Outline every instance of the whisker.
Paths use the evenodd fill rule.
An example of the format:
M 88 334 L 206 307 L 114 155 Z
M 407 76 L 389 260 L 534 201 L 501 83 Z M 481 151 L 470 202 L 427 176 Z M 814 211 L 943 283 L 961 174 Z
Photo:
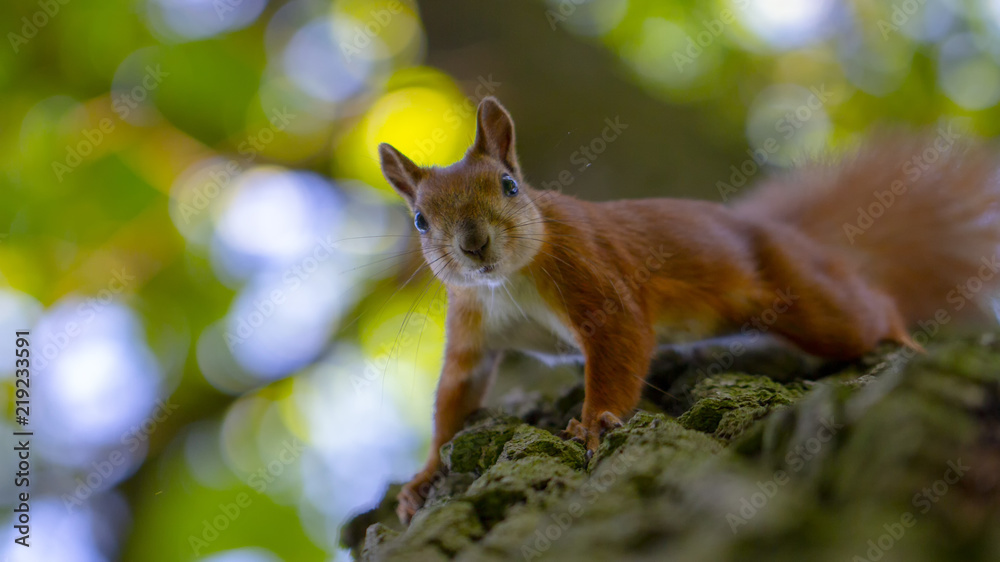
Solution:
M 526 202 L 522 203 L 512 210 L 504 214 L 504 219 L 509 218 L 518 212 L 527 208 L 532 205 L 540 199 L 552 193 L 553 192 L 547 191 L 542 191 L 538 196 L 533 199 L 530 199 Z
M 569 309 L 568 305 L 566 301 L 563 293 L 559 285 L 551 275 L 545 268 L 540 266 L 541 270 L 548 276 L 559 293 L 562 303 L 563 301 L 564 310 L 568 313 Z
M 584 261 L 583 263 L 594 273 L 600 273 L 608 282 L 611 285 L 618 297 L 622 310 L 626 310 L 622 296 L 620 292 L 609 274 L 593 267 L 589 262 Z M 568 252 L 573 251 L 569 248 L 550 241 L 547 242 L 555 248 L 562 249 Z M 525 236 L 509 236 L 512 238 L 521 238 L 543 243 L 545 243 L 536 238 Z M 539 250 L 554 258 L 559 259 L 554 256 L 543 251 Z M 602 291 L 602 296 L 604 296 L 603 289 Z
M 604 276 L 606 280 L 610 283 L 618 294 L 618 291 L 610 277 L 606 273 L 600 272 L 593 265 L 585 261 L 580 262 L 596 276 L 599 273 Z M 547 243 L 557 249 L 561 249 L 568 252 L 571 249 L 552 243 L 551 241 L 545 242 L 536 238 L 511 236 L 510 238 L 530 240 L 541 243 Z M 570 267 L 575 269 L 574 265 L 559 257 L 539 248 L 538 251 L 565 264 Z M 607 298 L 601 284 L 595 283 L 602 294 L 602 297 Z M 619 299 L 624 309 L 623 300 L 619 292 Z
M 669 397 L 673 399 L 677 399 L 677 397 L 653 384 L 648 381 L 645 377 L 641 377 L 629 371 L 630 375 L 640 380 L 644 384 L 658 391 L 664 395 Z
M 414 367 L 413 376 L 411 382 L 411 395 L 415 392 L 415 387 L 416 371 L 419 360 L 419 351 L 422 338 L 428 319 L 428 315 L 424 314 L 424 320 L 417 342 L 416 350 L 414 356 Z M 431 298 L 431 303 L 434 302 L 444 284 L 440 283 Z
M 378 238 L 399 238 L 420 239 L 420 234 L 408 234 L 404 235 L 392 234 L 386 234 L 384 235 L 371 235 L 352 237 L 343 238 L 333 241 L 332 244 L 336 244 L 345 241 Z M 443 240 L 434 240 L 437 241 L 445 241 Z
M 424 251 L 421 247 L 420 249 L 409 250 L 402 252 L 396 253 L 390 256 L 384 257 L 374 261 L 339 272 L 338 274 L 341 275 L 390 260 Z M 440 247 L 430 247 L 433 249 L 440 249 L 446 246 Z
M 521 203 L 515 207 L 503 214 L 498 222 L 502 222 L 502 220 L 508 218 L 517 212 L 526 208 L 537 201 L 542 197 L 549 193 L 548 191 L 543 191 L 540 195 L 534 198 Z M 507 201 L 513 201 L 512 199 Z
M 384 392 L 386 377 L 391 358 L 395 355 L 396 359 L 396 366 L 397 372 L 399 367 L 399 357 L 396 351 L 399 344 L 402 333 L 408 324 L 412 314 L 418 304 L 429 286 L 434 281 L 433 276 L 424 286 L 418 296 L 411 305 L 405 315 L 394 340 L 393 346 L 390 349 L 389 356 L 387 359 L 386 364 L 383 370 L 381 391 L 380 394 L 380 410 L 384 402 Z
M 526 314 L 517 301 L 510 292 L 507 286 L 507 281 L 503 280 L 500 286 L 503 288 L 510 298 L 512 303 L 516 306 L 522 315 L 523 318 L 527 321 L 529 320 Z
M 558 249 L 568 250 L 568 248 L 562 247 L 539 239 L 522 236 L 513 236 L 509 237 L 518 241 L 523 240 L 535 241 L 543 245 L 547 243 Z M 538 251 L 561 262 L 571 268 L 576 269 L 575 265 L 559 257 L 539 248 Z M 526 245 L 525 241 L 520 243 Z
M 393 292 L 383 303 L 378 310 L 375 321 L 376 323 L 381 319 L 381 315 L 385 308 L 391 300 L 397 294 L 410 283 L 413 279 L 425 266 L 433 272 L 432 265 L 444 257 L 443 256 L 420 265 L 407 279 L 404 283 L 395 290 Z M 352 324 L 362 317 L 367 311 L 361 314 L 348 325 Z
M 550 223 L 561 224 L 567 226 L 573 226 L 568 222 L 556 219 L 550 218 L 543 218 L 540 219 L 513 225 L 502 231 L 510 230 L 515 228 L 537 224 Z M 569 222 L 581 223 L 585 224 L 588 221 L 582 220 L 577 221 L 571 221 Z

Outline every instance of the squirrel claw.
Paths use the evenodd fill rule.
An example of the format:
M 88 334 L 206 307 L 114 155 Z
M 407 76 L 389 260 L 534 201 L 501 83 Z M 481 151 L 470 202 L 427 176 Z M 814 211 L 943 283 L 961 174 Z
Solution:
M 424 504 L 425 498 L 420 492 L 431 480 L 423 474 L 418 474 L 415 478 L 403 486 L 401 490 L 397 495 L 398 504 L 396 508 L 396 513 L 400 521 L 404 526 L 408 525 L 414 515 Z
M 590 423 L 593 427 L 589 427 L 583 423 L 574 418 L 569 423 L 566 429 L 560 434 L 569 439 L 582 444 L 591 455 L 596 449 L 599 444 L 601 431 L 596 423 Z
M 419 498 L 413 497 L 415 495 L 412 490 L 409 490 L 405 488 L 397 495 L 398 504 L 396 508 L 396 513 L 400 521 L 404 526 L 408 525 L 413 516 L 420 506 Z
M 605 432 L 624 426 L 622 420 L 607 410 L 600 415 L 598 419 L 600 426 L 600 433 L 602 437 Z
M 586 442 L 587 431 L 583 424 L 574 418 L 570 420 L 565 430 L 560 433 L 560 437 L 565 440 L 570 440 L 585 444 Z
M 560 434 L 563 439 L 568 439 L 583 444 L 586 449 L 588 462 L 593 455 L 600 443 L 601 439 L 607 431 L 622 427 L 623 423 L 621 419 L 610 411 L 604 411 L 594 419 L 585 424 L 574 418 L 568 424 L 565 430 Z

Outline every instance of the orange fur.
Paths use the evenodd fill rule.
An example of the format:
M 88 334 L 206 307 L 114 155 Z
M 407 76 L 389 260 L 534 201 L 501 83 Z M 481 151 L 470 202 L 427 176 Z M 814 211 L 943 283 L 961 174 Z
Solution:
M 486 98 L 478 111 L 476 139 L 463 160 L 447 168 L 420 168 L 389 145 L 379 146 L 384 174 L 427 228 L 420 238 L 427 265 L 448 287 L 449 301 L 445 363 L 437 394 L 432 452 L 424 469 L 400 494 L 399 515 L 405 522 L 422 503 L 421 489 L 439 468 L 438 448 L 453 437 L 469 414 L 478 408 L 504 350 L 548 353 L 554 342 L 578 350 L 585 358 L 585 399 L 580 422 L 574 419 L 565 433 L 583 441 L 590 452 L 597 447 L 602 432 L 635 409 L 656 343 L 704 338 L 737 332 L 760 324 L 812 354 L 833 359 L 854 359 L 886 340 L 917 348 L 906 329 L 931 307 L 925 303 L 978 267 L 978 252 L 1000 250 L 996 177 L 992 163 L 981 155 L 936 169 L 892 210 L 899 215 L 869 229 L 855 245 L 844 243 L 842 225 L 873 191 L 894 177 L 886 161 L 924 145 L 894 144 L 889 151 L 866 153 L 829 173 L 810 172 L 779 181 L 734 208 L 702 201 L 654 199 L 591 203 L 556 192 L 536 191 L 523 181 L 514 150 L 514 127 L 509 115 L 495 99 Z M 968 204 L 958 204 L 940 187 L 957 182 Z M 940 265 L 920 263 L 920 252 L 929 252 Z M 948 246 L 958 242 L 974 244 L 975 249 L 958 251 Z M 915 215 L 931 229 L 913 233 Z M 925 290 L 912 287 L 913 283 L 930 283 Z M 933 208 L 948 206 L 940 217 Z M 518 193 L 506 191 L 512 180 Z M 998 288 L 999 274 L 989 289 Z
M 821 244 L 847 262 L 867 280 L 893 296 L 907 324 L 931 318 L 943 304 L 963 321 L 994 317 L 989 299 L 996 295 L 1000 282 L 984 265 L 995 257 L 1000 246 L 1000 177 L 996 152 L 969 140 L 946 124 L 930 135 L 882 134 L 835 164 L 814 164 L 765 183 L 736 206 L 740 213 L 764 220 L 781 222 Z M 984 287 L 974 295 L 955 293 L 956 285 L 977 277 L 983 277 Z M 970 301 L 960 308 L 954 301 L 956 296 Z M 873 218 L 868 223 L 860 212 Z

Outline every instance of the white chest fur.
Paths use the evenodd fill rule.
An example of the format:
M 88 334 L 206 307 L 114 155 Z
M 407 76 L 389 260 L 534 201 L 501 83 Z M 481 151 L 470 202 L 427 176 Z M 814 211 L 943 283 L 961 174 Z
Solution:
M 503 285 L 479 287 L 477 292 L 484 314 L 484 325 L 490 347 L 506 350 L 515 350 L 528 353 L 550 363 L 579 359 L 580 352 L 572 333 L 559 316 L 539 294 L 533 280 L 528 276 L 521 275 L 508 279 Z

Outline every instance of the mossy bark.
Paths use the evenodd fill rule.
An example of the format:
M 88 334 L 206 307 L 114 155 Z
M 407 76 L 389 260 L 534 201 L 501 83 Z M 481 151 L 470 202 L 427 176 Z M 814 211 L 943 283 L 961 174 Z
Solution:
M 713 560 L 1000 560 L 1000 344 L 991 336 L 940 341 L 930 346 L 928 355 L 910 360 L 882 354 L 816 381 L 734 372 L 685 379 L 682 399 L 660 398 L 643 402 L 647 409 L 681 410 L 676 419 L 659 411 L 639 411 L 621 428 L 609 433 L 589 463 L 580 445 L 559 439 L 549 430 L 579 403 L 577 388 L 549 403 L 519 405 L 520 417 L 482 412 L 444 449 L 449 475 L 437 485 L 428 503 L 404 531 L 393 518 L 389 496 L 380 508 L 345 525 L 344 542 L 364 560 Z

